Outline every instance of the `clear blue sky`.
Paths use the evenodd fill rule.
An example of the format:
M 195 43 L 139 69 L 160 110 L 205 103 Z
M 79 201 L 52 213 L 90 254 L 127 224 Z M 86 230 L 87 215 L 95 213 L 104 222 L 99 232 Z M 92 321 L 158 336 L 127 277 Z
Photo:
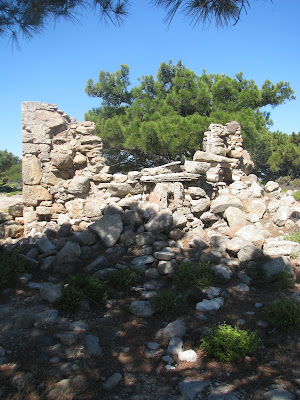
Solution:
M 147 0 L 133 0 L 130 16 L 122 27 L 116 27 L 99 22 L 98 14 L 84 12 L 78 16 L 80 23 L 76 24 L 63 20 L 48 24 L 47 29 L 30 40 L 20 40 L 21 50 L 12 47 L 6 38 L 0 38 L 1 59 L 0 66 L 0 150 L 7 150 L 21 157 L 21 101 L 39 101 L 57 104 L 59 108 L 78 120 L 83 120 L 86 111 L 100 104 L 100 99 L 89 98 L 84 91 L 86 82 L 90 77 L 97 81 L 99 70 L 113 72 L 119 68 L 121 64 L 127 64 L 130 68 L 131 84 L 137 84 L 137 78 L 143 75 L 155 75 L 161 62 L 172 60 L 175 64 L 180 58 L 184 65 L 200 75 L 205 68 L 208 73 L 223 73 L 233 77 L 237 73 L 242 71 L 246 79 L 254 79 L 259 86 L 268 78 L 273 82 L 288 81 L 295 92 L 297 99 L 270 111 L 274 124 L 271 130 L 279 130 L 288 134 L 300 131 L 300 0 L 251 1 L 252 5 L 246 16 L 244 12 L 238 25 L 223 29 L 218 29 L 213 26 L 206 29 L 200 27 L 192 28 L 181 15 L 177 15 L 170 27 L 163 23 L 164 13 L 149 5 Z

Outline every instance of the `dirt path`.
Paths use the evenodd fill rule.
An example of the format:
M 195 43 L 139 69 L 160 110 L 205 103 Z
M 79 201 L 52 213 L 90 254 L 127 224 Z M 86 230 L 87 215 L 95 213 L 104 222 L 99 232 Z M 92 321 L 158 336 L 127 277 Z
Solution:
M 0 211 L 4 211 L 7 212 L 8 207 L 15 204 L 23 201 L 22 195 L 18 194 L 17 195 L 13 195 L 9 197 L 5 194 L 4 193 L 0 193 Z

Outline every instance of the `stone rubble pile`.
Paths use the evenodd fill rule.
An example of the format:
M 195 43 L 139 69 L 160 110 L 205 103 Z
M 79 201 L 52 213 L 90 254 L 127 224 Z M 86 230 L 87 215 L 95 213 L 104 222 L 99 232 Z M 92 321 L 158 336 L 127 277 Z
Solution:
M 284 238 L 285 233 L 300 229 L 300 205 L 289 192 L 284 194 L 277 183 L 270 181 L 264 186 L 259 183 L 255 175 L 248 174 L 251 169 L 251 160 L 243 150 L 239 124 L 234 121 L 224 126 L 212 124 L 205 136 L 204 152 L 196 151 L 193 161 L 175 162 L 165 165 L 122 174 L 109 174 L 109 168 L 103 165 L 101 138 L 94 135 L 94 125 L 89 122 L 79 123 L 72 120 L 55 106 L 42 103 L 24 102 L 23 107 L 23 153 L 24 203 L 9 208 L 8 213 L 0 212 L 0 237 L 7 248 L 18 248 L 28 263 L 29 273 L 20 278 L 27 287 L 39 294 L 41 304 L 29 309 L 14 310 L 6 306 L 0 307 L 0 317 L 5 329 L 51 327 L 55 323 L 60 329 L 48 341 L 47 347 L 51 355 L 49 360 L 58 383 L 46 394 L 49 400 L 59 398 L 68 390 L 74 398 L 88 387 L 82 375 L 84 367 L 78 356 L 102 358 L 106 351 L 101 346 L 101 339 L 89 330 L 89 323 L 81 321 L 67 321 L 59 316 L 52 304 L 62 296 L 62 283 L 72 273 L 85 272 L 104 280 L 107 272 L 129 266 L 142 274 L 141 287 L 134 288 L 136 295 L 129 307 L 130 314 L 149 321 L 154 314 L 150 299 L 164 286 L 181 262 L 209 262 L 221 285 L 229 285 L 235 279 L 232 289 L 237 292 L 248 292 L 251 288 L 251 278 L 238 268 L 241 262 L 253 268 L 265 255 L 271 258 L 262 265 L 268 283 L 277 272 L 284 271 L 294 274 L 294 266 L 300 264 L 300 244 Z M 194 349 L 184 349 L 184 337 L 189 328 L 180 320 L 174 320 L 158 330 L 145 350 L 145 359 L 159 359 L 164 363 L 166 372 L 176 370 L 176 362 L 197 362 L 198 356 Z M 211 399 L 233 398 L 242 399 L 248 397 L 231 386 L 215 384 L 209 380 L 186 380 L 179 383 L 178 388 L 182 398 L 194 399 L 203 392 Z M 194 312 L 199 321 L 203 322 L 225 305 L 230 293 L 221 287 L 211 287 L 203 293 L 204 299 L 195 303 Z M 111 371 L 110 375 L 102 378 L 104 391 L 110 391 L 121 383 L 124 377 L 119 371 Z M 32 373 L 23 371 L 15 381 L 16 386 L 32 378 Z M 46 282 L 34 282 L 33 275 L 40 271 L 49 277 Z M 285 392 L 282 388 L 267 388 L 265 398 Z M 9 354 L 4 347 L 0 347 L 0 363 L 8 362 Z M 253 315 L 264 304 L 258 303 L 249 314 Z M 257 320 L 257 328 L 266 328 L 265 321 Z M 209 327 L 202 325 L 202 334 L 209 333 Z M 108 310 L 114 304 L 112 299 L 105 304 Z M 89 311 L 89 303 L 83 304 L 84 310 Z M 240 318 L 237 323 L 242 326 L 246 321 Z M 63 354 L 74 354 L 65 360 Z M 296 291 L 291 297 L 299 300 Z M 288 398 L 294 398 L 292 394 L 286 391 Z

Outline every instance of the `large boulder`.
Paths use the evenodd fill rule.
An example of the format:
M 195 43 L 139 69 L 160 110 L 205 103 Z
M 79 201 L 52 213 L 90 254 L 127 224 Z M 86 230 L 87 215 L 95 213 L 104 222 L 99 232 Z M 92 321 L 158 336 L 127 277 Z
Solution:
M 271 281 L 274 275 L 280 272 L 286 271 L 287 272 L 292 275 L 293 275 L 293 271 L 290 260 L 288 257 L 282 256 L 274 259 L 264 264 L 263 265 L 263 269 L 265 273 L 267 281 Z
M 229 207 L 234 207 L 240 209 L 242 209 L 242 203 L 240 199 L 236 197 L 229 194 L 222 194 L 215 199 L 211 202 L 210 212 L 215 213 L 222 213 Z
M 231 206 L 227 208 L 224 213 L 224 216 L 227 221 L 229 226 L 233 226 L 237 225 L 241 227 L 242 227 L 248 224 L 247 220 L 246 215 L 243 211 L 235 207 L 231 207 Z
M 172 212 L 170 209 L 166 209 L 158 212 L 152 215 L 149 220 L 145 225 L 145 229 L 150 232 L 155 233 L 160 233 L 172 229 L 173 225 L 173 221 Z
M 68 241 L 62 249 L 58 252 L 57 257 L 58 264 L 63 264 L 76 262 L 81 254 L 81 249 L 78 243 L 72 242 L 73 241 Z
M 103 244 L 107 247 L 111 247 L 117 242 L 120 237 L 123 227 L 123 225 L 120 214 L 116 214 L 114 215 L 105 215 L 99 220 L 90 225 L 89 228 L 99 236 Z
M 268 238 L 265 242 L 263 247 L 263 251 L 266 255 L 271 257 L 276 256 L 289 256 L 293 254 L 298 254 L 296 255 L 300 256 L 300 244 L 296 242 L 291 241 L 278 238 Z
M 265 240 L 263 233 L 256 227 L 253 225 L 247 225 L 237 231 L 236 234 L 237 237 L 241 237 L 249 241 L 255 245 L 256 247 L 261 248 Z
M 160 329 L 156 334 L 155 336 L 156 340 L 160 340 L 165 341 L 169 340 L 174 337 L 181 338 L 186 332 L 186 327 L 183 321 L 178 319 L 170 323 L 164 328 Z

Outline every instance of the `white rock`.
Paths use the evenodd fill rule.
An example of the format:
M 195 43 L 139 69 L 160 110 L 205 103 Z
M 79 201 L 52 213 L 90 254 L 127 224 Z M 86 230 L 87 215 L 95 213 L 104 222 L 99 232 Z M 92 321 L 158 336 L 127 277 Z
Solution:
M 196 305 L 196 310 L 199 311 L 204 311 L 202 312 L 208 311 L 206 312 L 218 310 L 224 303 L 224 299 L 223 297 L 219 297 L 211 300 L 204 299 L 202 302 L 198 302 Z
M 178 357 L 180 361 L 193 362 L 195 362 L 198 358 L 198 357 L 195 351 L 191 349 L 184 351 L 178 353 Z

